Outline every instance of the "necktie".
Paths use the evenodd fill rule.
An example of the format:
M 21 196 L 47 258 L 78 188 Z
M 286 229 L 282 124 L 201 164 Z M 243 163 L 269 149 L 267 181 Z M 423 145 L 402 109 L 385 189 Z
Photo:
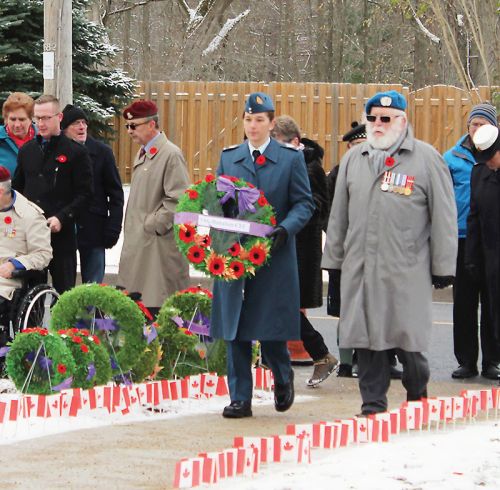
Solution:
M 143 148 L 145 147 L 141 147 L 139 155 L 139 158 L 142 158 L 146 153 L 145 149 Z
M 257 158 L 261 155 L 261 152 L 258 150 L 253 150 L 252 154 L 254 161 L 255 162 Z

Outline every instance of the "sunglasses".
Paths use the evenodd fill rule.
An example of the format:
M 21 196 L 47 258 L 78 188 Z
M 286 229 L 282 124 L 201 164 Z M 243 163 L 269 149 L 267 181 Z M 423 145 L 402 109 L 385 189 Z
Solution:
M 150 121 L 149 120 L 141 123 L 135 123 L 125 124 L 126 129 L 129 130 L 127 129 L 135 130 L 138 126 L 146 124 Z
M 383 116 L 367 115 L 366 117 L 367 121 L 371 122 L 375 122 L 378 117 L 382 123 L 389 123 L 394 116 L 394 118 L 401 117 L 400 115 L 390 116 Z

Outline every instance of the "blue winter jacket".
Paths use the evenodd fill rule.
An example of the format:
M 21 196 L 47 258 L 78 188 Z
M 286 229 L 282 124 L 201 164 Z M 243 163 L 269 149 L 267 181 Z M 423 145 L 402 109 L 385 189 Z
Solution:
M 0 164 L 8 169 L 13 177 L 17 162 L 18 148 L 14 141 L 8 136 L 5 126 L 1 125 L 0 128 Z
M 0 128 L 0 165 L 5 166 L 10 172 L 12 177 L 14 173 L 17 166 L 17 158 L 19 149 L 15 143 L 8 135 L 6 129 L 3 124 Z M 37 130 L 35 126 L 34 128 L 37 135 Z
M 464 135 L 451 149 L 444 153 L 443 157 L 449 168 L 452 177 L 454 189 L 458 220 L 458 238 L 465 238 L 467 229 L 466 226 L 467 217 L 469 213 L 470 203 L 470 181 L 472 169 L 475 163 L 471 150 L 471 143 L 468 135 Z

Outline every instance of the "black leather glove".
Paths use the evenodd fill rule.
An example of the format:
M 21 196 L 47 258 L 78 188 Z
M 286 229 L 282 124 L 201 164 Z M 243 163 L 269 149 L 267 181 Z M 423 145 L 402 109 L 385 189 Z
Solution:
M 281 226 L 277 226 L 275 229 L 268 234 L 268 238 L 272 239 L 271 253 L 274 253 L 284 246 L 288 238 L 288 233 L 285 228 Z
M 105 232 L 104 235 L 104 246 L 107 250 L 108 249 L 112 248 L 117 242 L 119 238 L 119 232 L 118 234 L 114 232 Z
M 329 282 L 328 286 L 327 307 L 327 314 L 331 316 L 338 317 L 340 316 L 341 301 L 340 292 L 341 270 L 335 269 L 329 269 Z
M 433 285 L 435 289 L 442 289 L 447 287 L 453 285 L 454 280 L 454 276 L 438 276 L 432 275 L 432 285 Z

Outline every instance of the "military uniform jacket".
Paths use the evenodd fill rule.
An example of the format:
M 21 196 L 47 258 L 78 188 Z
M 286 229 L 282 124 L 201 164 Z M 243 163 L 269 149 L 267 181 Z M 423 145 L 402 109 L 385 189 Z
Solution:
M 23 145 L 18 154 L 18 163 L 12 185 L 16 189 L 41 208 L 47 218 L 54 216 L 60 220 L 62 227 L 60 232 L 52 234 L 51 241 L 54 252 L 70 252 L 76 250 L 75 220 L 85 207 L 91 197 L 92 185 L 91 162 L 87 151 L 84 146 L 68 138 L 62 133 L 51 138 L 45 151 L 40 147 L 39 137 Z
M 286 229 L 288 233 L 287 243 L 271 257 L 270 262 L 257 271 L 254 278 L 237 280 L 229 282 L 215 281 L 212 310 L 211 336 L 228 340 L 286 340 L 299 338 L 299 288 L 296 253 L 295 236 L 305 225 L 312 215 L 314 208 L 307 172 L 302 152 L 287 147 L 272 139 L 264 152 L 266 160 L 263 165 L 255 165 L 247 143 L 222 152 L 217 174 L 233 176 L 241 178 L 262 190 L 275 211 L 278 225 Z
M 431 331 L 432 286 L 431 275 L 451 276 L 455 274 L 457 248 L 457 226 L 453 187 L 449 171 L 442 158 L 432 146 L 415 139 L 409 127 L 407 136 L 394 158 L 394 164 L 377 174 L 368 158 L 369 144 L 365 143 L 356 146 L 345 155 L 340 164 L 322 263 L 324 269 L 341 269 L 340 347 L 349 348 L 364 348 L 378 351 L 393 348 L 400 348 L 407 351 L 421 352 L 428 349 Z M 385 170 L 414 179 L 411 195 L 381 189 Z
M 42 270 L 47 267 L 52 257 L 52 248 L 50 242 L 50 230 L 41 209 L 29 201 L 17 191 L 14 205 L 10 210 L 0 213 L 0 262 L 4 263 L 13 257 L 25 266 L 26 270 Z M 0 278 L 0 296 L 10 300 L 15 289 L 21 286 L 21 280 Z
M 165 133 L 161 133 L 150 150 L 143 156 L 136 155 L 124 225 L 124 241 L 120 259 L 118 283 L 128 290 L 141 292 L 144 303 L 149 307 L 160 307 L 166 298 L 178 290 L 186 288 L 189 282 L 189 265 L 177 248 L 173 232 L 173 217 L 178 200 L 190 184 L 186 163 L 180 149 L 166 138 Z

